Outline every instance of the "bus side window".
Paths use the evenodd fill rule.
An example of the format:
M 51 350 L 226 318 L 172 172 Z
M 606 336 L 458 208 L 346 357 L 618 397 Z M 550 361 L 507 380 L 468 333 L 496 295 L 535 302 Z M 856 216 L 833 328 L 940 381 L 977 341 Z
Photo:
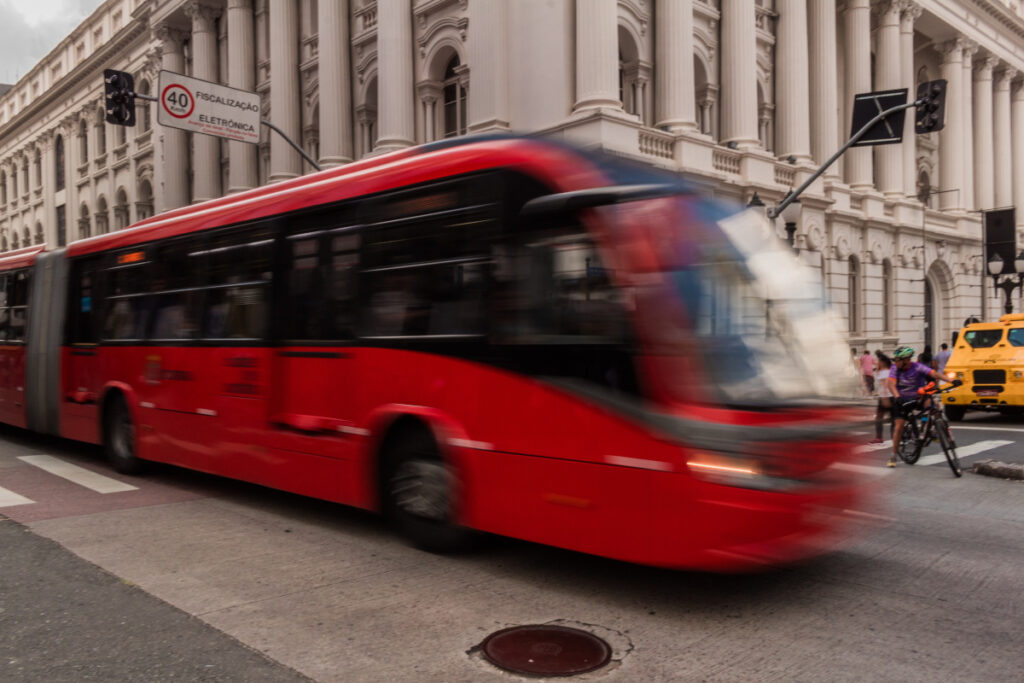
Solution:
M 96 280 L 98 264 L 96 259 L 75 261 L 72 267 L 74 287 L 69 313 L 70 343 L 94 343 L 98 341 L 98 336 L 96 326 L 96 307 L 98 302 L 96 288 Z
M 137 341 L 144 338 L 147 321 L 146 297 L 150 290 L 149 275 L 151 264 L 142 254 L 141 260 L 123 259 L 126 263 L 119 263 L 107 269 L 104 274 L 107 308 L 103 331 L 103 339 L 112 341 L 127 340 Z M 122 260 L 122 255 L 118 255 L 118 261 Z M 131 254 L 141 253 L 137 250 Z
M 27 308 L 29 288 L 29 270 L 20 270 L 8 277 L 8 299 L 10 304 L 8 340 L 21 342 L 25 341 L 27 318 Z
M 0 342 L 4 342 L 8 339 L 10 314 L 8 294 L 8 284 L 10 276 L 6 275 L 0 275 Z
M 198 305 L 199 291 L 197 284 L 200 270 L 198 240 L 194 238 L 184 238 L 160 245 L 154 248 L 151 288 L 152 293 L 147 299 L 149 338 L 155 340 L 188 340 L 198 337 Z
M 202 331 L 205 339 L 265 339 L 268 335 L 268 308 L 272 270 L 273 236 L 269 227 L 261 226 L 220 234 L 211 239 L 206 250 L 208 269 L 208 277 L 204 298 Z

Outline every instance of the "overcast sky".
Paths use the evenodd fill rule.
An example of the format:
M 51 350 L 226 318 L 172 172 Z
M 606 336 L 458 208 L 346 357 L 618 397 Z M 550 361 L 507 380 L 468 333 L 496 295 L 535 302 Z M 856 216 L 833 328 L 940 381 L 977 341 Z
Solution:
M 12 84 L 22 77 L 94 10 L 104 0 L 0 0 L 0 83 Z

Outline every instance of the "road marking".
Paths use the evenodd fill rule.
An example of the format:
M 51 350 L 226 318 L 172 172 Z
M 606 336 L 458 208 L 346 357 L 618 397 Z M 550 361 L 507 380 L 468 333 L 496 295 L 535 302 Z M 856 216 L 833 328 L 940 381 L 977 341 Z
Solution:
M 0 487 L 0 507 L 9 507 L 34 503 L 34 501 L 4 488 Z
M 102 494 L 137 490 L 137 487 L 99 474 L 78 466 L 47 455 L 34 455 L 30 456 L 20 456 L 19 459 L 29 464 L 79 485 L 85 487 Z
M 880 450 L 887 448 L 891 449 L 892 445 L 891 440 L 887 440 L 881 443 L 858 446 L 855 450 L 856 453 L 865 453 Z
M 956 451 L 958 458 L 962 459 L 983 452 L 1014 443 L 1013 441 L 999 440 L 989 440 L 977 442 L 963 447 L 957 447 Z M 927 466 L 946 462 L 945 455 L 941 452 L 937 454 L 921 457 L 918 464 Z
M 1024 428 L 1001 427 L 983 426 L 973 426 L 957 424 L 951 425 L 951 429 L 955 432 L 961 430 L 972 430 L 995 431 L 1024 432 Z

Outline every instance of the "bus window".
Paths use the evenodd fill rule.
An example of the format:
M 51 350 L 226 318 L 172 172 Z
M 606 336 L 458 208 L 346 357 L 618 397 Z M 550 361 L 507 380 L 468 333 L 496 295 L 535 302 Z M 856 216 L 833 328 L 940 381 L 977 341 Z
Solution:
M 1001 329 L 990 329 L 986 330 L 972 330 L 968 331 L 964 334 L 964 338 L 971 347 L 976 348 L 987 348 L 992 347 L 1001 340 L 1003 332 Z
M 8 287 L 9 275 L 0 275 L 0 342 L 4 342 L 8 339 L 9 328 L 10 312 L 8 298 Z
M 68 328 L 68 339 L 70 343 L 80 343 L 89 344 L 98 342 L 98 335 L 96 327 L 97 316 L 96 309 L 99 300 L 95 285 L 98 268 L 98 259 L 93 258 L 85 260 L 79 260 L 72 263 L 71 270 L 72 291 L 69 303 Z
M 10 305 L 8 341 L 25 341 L 29 287 L 30 276 L 28 270 L 20 270 L 8 278 L 8 298 Z
M 209 339 L 262 339 L 267 338 L 269 289 L 273 240 L 269 227 L 258 227 L 224 234 L 214 237 L 206 250 L 208 274 L 203 310 L 203 337 Z
M 122 258 L 125 254 L 118 255 L 118 264 L 104 271 L 105 277 L 107 308 L 103 331 L 103 339 L 112 341 L 125 340 L 137 341 L 144 338 L 146 322 L 146 304 L 145 300 L 150 288 L 148 275 L 151 264 L 148 260 L 138 260 L 133 257 L 143 252 L 136 251 L 129 254 L 130 258 Z
M 199 295 L 198 280 L 200 268 L 196 238 L 181 239 L 154 247 L 154 263 L 150 295 L 147 299 L 149 338 L 156 340 L 184 340 L 195 339 L 198 335 L 198 299 Z
M 355 269 L 358 264 L 359 234 L 352 226 L 329 230 L 319 230 L 291 235 L 287 241 L 287 284 L 285 314 L 285 338 L 300 341 L 325 340 L 350 340 L 354 337 Z
M 355 321 L 356 269 L 359 259 L 360 234 L 351 230 L 343 229 L 330 232 L 328 239 L 329 251 L 328 280 L 326 288 L 325 325 L 326 337 L 332 339 L 352 339 L 355 335 Z

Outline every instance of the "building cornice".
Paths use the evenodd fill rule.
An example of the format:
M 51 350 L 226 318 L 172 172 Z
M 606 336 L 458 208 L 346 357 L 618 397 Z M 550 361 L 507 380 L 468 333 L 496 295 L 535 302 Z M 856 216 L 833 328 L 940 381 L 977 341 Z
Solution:
M 0 144 L 10 133 L 19 129 L 22 125 L 39 117 L 47 108 L 64 97 L 73 89 L 81 89 L 83 80 L 95 73 L 97 79 L 94 85 L 84 89 L 99 88 L 102 80 L 97 77 L 101 70 L 121 61 L 128 46 L 141 36 L 146 36 L 147 26 L 134 18 L 99 50 L 93 53 L 9 120 L 0 129 Z

